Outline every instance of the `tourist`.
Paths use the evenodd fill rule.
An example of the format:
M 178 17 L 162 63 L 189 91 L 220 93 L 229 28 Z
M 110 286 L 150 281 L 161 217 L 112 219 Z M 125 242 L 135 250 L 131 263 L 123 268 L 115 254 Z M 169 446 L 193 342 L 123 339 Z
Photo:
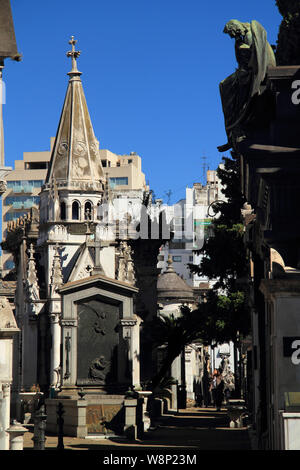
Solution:
M 213 406 L 216 406 L 216 390 L 217 384 L 216 380 L 217 376 L 217 370 L 215 369 L 213 373 L 212 380 L 211 378 L 210 390 L 212 398 L 212 402 Z
M 220 411 L 221 410 L 221 406 L 223 402 L 224 396 L 224 381 L 222 375 L 220 371 L 217 371 L 216 378 L 215 398 L 215 405 L 217 409 L 217 411 Z

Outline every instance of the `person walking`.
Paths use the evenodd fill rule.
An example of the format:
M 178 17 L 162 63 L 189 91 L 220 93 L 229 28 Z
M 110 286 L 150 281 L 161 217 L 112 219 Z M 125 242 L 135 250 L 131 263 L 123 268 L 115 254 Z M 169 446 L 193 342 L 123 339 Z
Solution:
M 222 375 L 220 371 L 217 371 L 216 378 L 215 398 L 215 405 L 217 409 L 217 411 L 220 411 L 224 398 L 224 381 Z
M 216 382 L 217 374 L 217 370 L 215 369 L 211 378 L 210 389 L 211 396 L 212 398 L 212 405 L 215 406 L 216 406 L 216 388 L 217 384 Z

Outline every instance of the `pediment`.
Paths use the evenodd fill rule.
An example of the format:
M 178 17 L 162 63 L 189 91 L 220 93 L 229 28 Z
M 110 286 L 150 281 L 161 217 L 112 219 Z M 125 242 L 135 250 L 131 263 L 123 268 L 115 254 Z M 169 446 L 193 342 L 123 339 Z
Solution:
M 86 245 L 85 245 L 82 250 L 72 270 L 68 279 L 68 282 L 72 282 L 80 280 L 89 277 L 94 267 L 94 261 L 91 255 L 90 251 Z

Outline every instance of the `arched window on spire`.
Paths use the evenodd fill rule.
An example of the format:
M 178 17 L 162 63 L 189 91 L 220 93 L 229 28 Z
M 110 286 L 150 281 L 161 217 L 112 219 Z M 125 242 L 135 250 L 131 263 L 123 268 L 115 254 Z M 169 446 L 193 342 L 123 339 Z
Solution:
M 79 220 L 79 214 L 80 210 L 79 203 L 78 201 L 74 201 L 72 204 L 72 220 Z
M 62 220 L 66 220 L 66 204 L 63 200 L 60 204 L 60 219 Z
M 84 209 L 84 219 L 87 220 L 92 220 L 93 218 L 93 206 L 91 202 L 89 201 L 88 200 L 85 204 Z

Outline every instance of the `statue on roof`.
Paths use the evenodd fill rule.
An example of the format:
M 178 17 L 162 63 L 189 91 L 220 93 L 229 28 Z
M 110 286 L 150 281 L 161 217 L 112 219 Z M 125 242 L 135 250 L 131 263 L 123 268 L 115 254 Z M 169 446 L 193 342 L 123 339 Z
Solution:
M 265 79 L 268 67 L 272 66 L 276 66 L 276 59 L 272 48 L 267 39 L 267 33 L 260 23 L 254 20 L 250 23 L 243 23 L 237 20 L 230 20 L 225 26 L 224 33 L 228 34 L 231 38 L 235 39 L 235 51 L 238 67 L 235 72 L 220 83 L 220 91 L 228 141 L 225 145 L 218 147 L 219 152 L 223 152 L 234 147 L 235 143 L 244 139 L 244 127 L 253 120 L 253 114 L 255 110 L 253 106 L 253 99 L 261 95 L 264 90 L 263 83 Z

